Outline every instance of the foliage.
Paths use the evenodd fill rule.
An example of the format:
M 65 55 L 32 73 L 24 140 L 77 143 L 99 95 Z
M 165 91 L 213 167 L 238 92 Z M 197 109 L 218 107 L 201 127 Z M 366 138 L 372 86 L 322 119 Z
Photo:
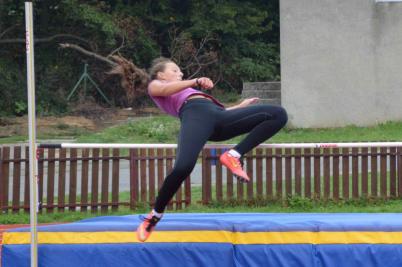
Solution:
M 180 65 L 187 77 L 193 74 L 211 77 L 216 82 L 219 89 L 238 93 L 241 89 L 243 81 L 257 81 L 276 80 L 280 79 L 279 62 L 279 0 L 272 1 L 252 0 L 243 1 L 233 0 L 192 0 L 188 1 L 170 0 L 153 1 L 147 0 L 105 0 L 101 1 L 63 0 L 41 0 L 34 3 L 35 38 L 43 41 L 35 43 L 35 55 L 37 103 L 38 110 L 43 114 L 53 114 L 67 111 L 66 98 L 82 73 L 84 64 L 88 62 L 90 75 L 116 106 L 132 106 L 143 102 L 143 99 L 129 101 L 116 78 L 107 74 L 111 67 L 104 62 L 72 49 L 64 49 L 60 47 L 61 43 L 75 44 L 86 50 L 106 58 L 114 52 L 132 60 L 139 67 L 148 68 L 152 59 L 161 55 L 175 59 Z M 0 100 L 0 106 L 2 114 L 24 113 L 22 106 L 13 104 L 26 101 L 25 62 L 25 47 L 22 38 L 25 32 L 24 13 L 24 5 L 23 1 L 5 0 L 0 2 L 0 89 L 3 96 Z M 101 97 L 92 89 L 86 94 L 80 93 L 80 99 L 91 96 L 100 103 L 104 103 Z M 19 37 L 21 41 L 5 42 Z

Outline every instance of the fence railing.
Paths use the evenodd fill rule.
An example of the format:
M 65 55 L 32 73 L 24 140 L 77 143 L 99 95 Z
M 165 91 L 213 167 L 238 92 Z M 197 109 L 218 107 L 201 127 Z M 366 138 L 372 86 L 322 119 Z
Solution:
M 145 149 L 138 149 L 134 148 L 123 151 L 117 148 L 110 149 L 106 148 L 40 148 L 38 152 L 38 199 L 40 203 L 40 209 L 50 213 L 55 211 L 62 212 L 66 210 L 96 211 L 100 210 L 105 212 L 110 209 L 115 210 L 120 206 L 130 206 L 133 210 L 140 203 L 144 202 L 153 203 L 157 192 L 168 172 L 172 169 L 175 151 L 171 148 Z M 12 211 L 17 212 L 21 210 L 29 211 L 30 192 L 29 187 L 29 148 L 24 146 L 5 147 L 0 147 L 0 209 L 4 212 Z M 185 205 L 189 205 L 191 201 L 190 184 L 190 178 L 188 178 L 169 205 L 167 209 L 180 209 Z M 129 195 L 124 200 L 120 199 L 122 191 Z
M 232 175 L 223 169 L 218 160 L 215 166 L 209 162 L 215 162 L 223 150 L 218 147 L 211 155 L 211 150 L 205 149 L 203 155 L 203 202 L 207 203 L 213 200 L 235 199 L 239 200 L 260 198 L 277 199 L 295 195 L 306 198 L 325 199 L 354 199 L 367 197 L 382 198 L 393 198 L 402 196 L 402 147 L 337 147 L 315 148 L 274 148 L 261 146 L 244 156 L 243 166 L 252 180 L 249 184 L 237 183 Z
M 205 204 L 212 201 L 252 199 L 256 198 L 279 199 L 296 195 L 302 197 L 335 200 L 366 197 L 381 198 L 402 197 L 402 146 L 397 143 L 374 143 L 369 146 L 346 144 L 339 145 L 329 144 L 314 145 L 310 144 L 295 144 L 261 145 L 243 157 L 244 167 L 251 178 L 251 182 L 247 184 L 239 183 L 219 162 L 218 157 L 230 145 L 206 145 L 200 156 L 201 172 L 201 202 Z M 115 210 L 122 206 L 128 206 L 133 209 L 142 203 L 153 203 L 165 177 L 173 167 L 175 155 L 175 145 L 167 145 L 121 146 L 115 145 L 95 145 L 84 147 L 47 147 L 39 149 L 38 171 L 39 199 L 41 210 L 48 212 L 71 210 L 72 211 L 102 211 Z M 29 181 L 28 146 L 2 146 L 0 150 L 0 208 L 3 213 L 10 212 L 29 211 Z M 192 203 L 193 187 L 189 176 L 167 208 L 179 209 Z

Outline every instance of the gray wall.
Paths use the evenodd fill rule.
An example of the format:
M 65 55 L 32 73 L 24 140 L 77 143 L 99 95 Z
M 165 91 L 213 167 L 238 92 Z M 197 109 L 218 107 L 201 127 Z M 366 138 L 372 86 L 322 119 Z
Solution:
M 280 0 L 281 58 L 281 72 L 282 104 L 288 111 L 290 125 L 294 127 L 326 127 L 352 125 L 370 125 L 392 120 L 402 120 L 402 3 L 376 3 L 372 0 Z
M 258 97 L 260 98 L 259 103 L 264 104 L 268 104 L 281 105 L 281 82 L 244 82 L 242 92 L 242 98 Z

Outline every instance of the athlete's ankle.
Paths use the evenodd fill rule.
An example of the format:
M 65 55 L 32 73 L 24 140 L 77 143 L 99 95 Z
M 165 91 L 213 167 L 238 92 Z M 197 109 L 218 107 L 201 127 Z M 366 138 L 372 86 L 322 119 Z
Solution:
M 158 218 L 162 218 L 163 214 L 163 213 L 156 212 L 154 208 L 152 211 L 152 215 Z
M 228 151 L 229 155 L 230 155 L 234 157 L 239 158 L 241 157 L 241 154 L 237 151 L 235 149 L 231 149 Z

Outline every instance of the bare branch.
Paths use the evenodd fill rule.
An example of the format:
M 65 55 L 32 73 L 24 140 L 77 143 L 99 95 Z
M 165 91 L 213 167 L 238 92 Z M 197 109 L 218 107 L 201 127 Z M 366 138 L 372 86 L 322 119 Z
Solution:
M 197 62 L 195 63 L 191 63 L 186 66 L 180 69 L 186 70 L 195 66 L 205 67 L 215 63 L 219 60 L 215 59 L 214 59 L 210 61 L 201 63 L 200 62 L 198 59 L 193 59 Z
M 210 35 L 208 32 L 206 37 L 202 39 L 200 46 L 196 52 L 197 53 L 193 56 L 197 57 L 202 50 L 205 44 L 210 41 L 214 39 L 215 38 L 211 38 L 209 37 Z
M 121 45 L 110 53 L 107 57 L 108 58 L 112 57 L 115 53 L 120 52 L 118 51 L 125 47 L 124 42 L 125 44 L 125 39 L 123 34 L 122 38 L 122 42 Z
M 188 77 L 188 79 L 192 79 L 194 77 L 201 71 L 202 67 L 200 66 L 199 65 L 197 71 L 192 74 Z
M 0 39 L 7 33 L 16 27 L 18 25 L 14 25 L 10 27 L 5 30 L 1 33 L 0 34 Z
M 39 43 L 50 42 L 60 38 L 67 38 L 77 40 L 81 42 L 88 44 L 86 45 L 90 45 L 90 44 L 87 40 L 75 35 L 71 34 L 56 34 L 54 35 L 49 37 L 43 38 L 35 38 L 34 40 L 35 44 Z M 15 43 L 21 43 L 25 44 L 26 40 L 21 38 L 15 38 L 13 39 L 8 39 L 0 40 L 0 44 Z
M 108 58 L 98 54 L 87 50 L 75 44 L 66 43 L 62 43 L 61 42 L 60 47 L 65 48 L 70 48 L 78 51 L 83 54 L 97 59 L 107 63 L 113 66 L 116 66 L 117 64 Z
M 223 83 L 224 82 L 230 87 L 231 87 L 232 90 L 236 91 L 237 89 L 232 86 L 230 82 L 225 79 L 223 79 Z

